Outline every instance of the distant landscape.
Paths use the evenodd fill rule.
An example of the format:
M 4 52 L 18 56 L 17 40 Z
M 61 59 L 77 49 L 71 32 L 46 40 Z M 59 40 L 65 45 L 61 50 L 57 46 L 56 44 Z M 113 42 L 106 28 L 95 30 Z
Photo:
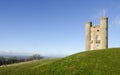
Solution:
M 120 73 L 120 48 L 111 48 L 109 49 L 97 50 L 82 52 L 68 56 L 64 58 L 48 59 L 35 60 L 21 63 L 11 65 L 3 66 L 0 67 L 0 75 L 119 75 Z
M 120 0 L 0 0 L 0 75 L 120 75 Z
M 17 63 L 29 61 L 35 60 L 39 60 L 44 58 L 45 57 L 38 55 L 40 54 L 33 54 L 35 55 L 28 56 L 24 56 L 20 55 L 22 56 L 15 55 L 17 56 L 11 55 L 4 55 L 0 56 L 0 66 L 3 65 L 7 65 Z

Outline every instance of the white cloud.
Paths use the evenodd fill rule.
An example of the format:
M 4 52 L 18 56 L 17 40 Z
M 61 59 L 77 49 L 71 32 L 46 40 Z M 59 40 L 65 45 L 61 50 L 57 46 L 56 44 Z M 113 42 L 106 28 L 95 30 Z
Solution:
M 113 20 L 113 24 L 118 25 L 120 25 L 120 16 L 118 16 Z
M 101 10 L 92 16 L 91 19 L 94 20 L 107 15 L 107 10 L 105 9 L 101 9 Z

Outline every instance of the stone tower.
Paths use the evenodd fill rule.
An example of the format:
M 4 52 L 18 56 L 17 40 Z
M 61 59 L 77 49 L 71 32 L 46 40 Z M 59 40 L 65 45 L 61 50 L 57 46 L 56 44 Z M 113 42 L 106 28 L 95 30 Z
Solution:
M 102 49 L 104 49 L 108 48 L 108 17 L 102 17 L 100 20 L 100 25 L 96 25 L 94 26 L 93 27 L 92 22 L 87 22 L 86 25 L 86 50 Z

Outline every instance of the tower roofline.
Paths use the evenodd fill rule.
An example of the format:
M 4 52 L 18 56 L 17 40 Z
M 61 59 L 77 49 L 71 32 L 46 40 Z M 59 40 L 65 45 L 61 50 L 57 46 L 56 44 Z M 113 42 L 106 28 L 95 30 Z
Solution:
M 86 24 L 93 24 L 91 23 L 93 22 L 90 21 L 86 22 Z
M 90 21 L 91 22 L 86 22 L 86 25 L 89 25 L 91 27 L 92 26 L 92 22 Z
M 104 16 L 106 17 L 101 17 L 101 19 L 108 19 L 108 17 Z

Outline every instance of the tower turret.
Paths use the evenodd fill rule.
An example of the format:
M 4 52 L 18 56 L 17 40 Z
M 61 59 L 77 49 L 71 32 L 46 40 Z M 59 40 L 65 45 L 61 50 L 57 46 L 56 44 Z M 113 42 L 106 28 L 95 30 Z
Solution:
M 100 20 L 100 29 L 101 41 L 101 48 L 104 49 L 108 48 L 108 17 L 102 17 Z
M 86 50 L 90 50 L 90 44 L 91 36 L 91 32 L 92 22 L 86 22 Z
M 100 24 L 98 25 L 94 25 L 93 27 L 92 22 L 87 22 L 86 25 L 86 34 L 85 32 L 86 36 L 86 50 L 93 50 L 100 49 L 104 49 L 108 48 L 108 17 L 102 17 L 100 20 Z

